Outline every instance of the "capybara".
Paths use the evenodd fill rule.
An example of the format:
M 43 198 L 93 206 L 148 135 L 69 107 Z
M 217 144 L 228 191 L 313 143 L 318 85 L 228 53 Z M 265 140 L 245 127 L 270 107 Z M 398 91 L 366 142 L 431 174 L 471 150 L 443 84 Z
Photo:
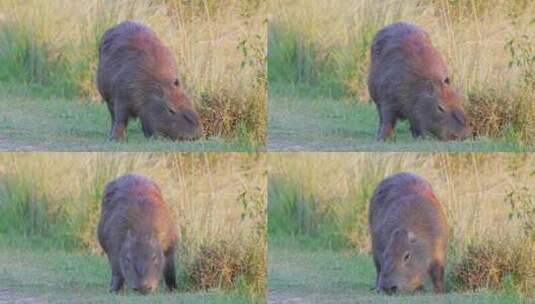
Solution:
M 375 35 L 371 50 L 371 63 L 368 80 L 368 87 L 371 98 L 375 102 L 379 115 L 379 127 L 377 136 L 378 140 L 384 140 L 392 135 L 398 119 L 408 119 L 413 137 L 425 136 L 431 134 L 443 140 L 465 139 L 470 132 L 461 99 L 452 86 L 451 80 L 443 60 L 438 51 L 434 48 L 428 35 L 423 29 L 411 24 L 401 22 L 384 27 Z
M 410 292 L 422 289 L 427 273 L 430 276 L 436 293 L 444 293 L 444 270 L 446 262 L 448 231 L 446 217 L 441 205 L 435 196 L 429 183 L 419 176 L 409 173 L 398 173 L 383 180 L 376 189 L 370 202 L 369 211 L 369 223 L 372 241 L 373 258 L 377 273 L 375 289 L 390 294 L 397 292 Z
M 155 290 L 163 273 L 166 285 L 170 289 L 176 289 L 176 283 L 174 255 L 177 241 L 177 234 L 175 222 L 169 211 L 157 185 L 143 176 L 135 175 L 125 175 L 107 184 L 104 193 L 101 206 L 101 215 L 98 227 L 98 239 L 109 260 L 111 267 L 111 276 L 110 291 L 117 292 L 122 289 L 125 280 L 128 287 L 142 293 L 147 293 Z
M 162 135 L 174 140 L 190 140 L 197 139 L 202 133 L 198 115 L 194 109 L 190 100 L 185 94 L 179 79 L 175 61 L 170 51 L 158 38 L 152 30 L 136 22 L 125 21 L 105 32 L 101 40 L 99 51 L 99 61 L 97 73 L 97 87 L 106 104 L 111 115 L 112 125 L 109 137 L 111 141 L 124 138 L 130 117 L 135 118 L 139 117 L 145 137 L 155 137 Z

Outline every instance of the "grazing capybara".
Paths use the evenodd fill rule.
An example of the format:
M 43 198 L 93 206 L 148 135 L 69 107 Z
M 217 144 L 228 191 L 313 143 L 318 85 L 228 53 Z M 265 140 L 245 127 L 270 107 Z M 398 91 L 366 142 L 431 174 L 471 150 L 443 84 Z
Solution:
M 372 241 L 373 258 L 377 273 L 375 290 L 391 294 L 397 292 L 409 292 L 422 289 L 426 275 L 430 276 L 436 293 L 444 293 L 444 270 L 446 262 L 448 231 L 446 217 L 441 205 L 435 196 L 429 183 L 419 176 L 409 173 L 398 173 L 383 180 L 376 189 L 369 205 L 369 224 Z
M 398 119 L 408 119 L 413 137 L 425 136 L 431 134 L 443 140 L 465 139 L 470 132 L 461 99 L 452 86 L 450 77 L 443 60 L 438 51 L 434 48 L 428 35 L 423 29 L 411 24 L 401 22 L 384 27 L 375 35 L 371 50 L 371 63 L 368 80 L 368 87 L 370 95 L 377 107 L 379 118 L 378 140 L 384 140 L 392 135 Z
M 157 185 L 143 176 L 135 175 L 125 175 L 107 184 L 104 193 L 101 206 L 101 215 L 98 227 L 98 239 L 110 262 L 112 275 L 110 286 L 110 291 L 117 292 L 122 289 L 125 280 L 128 287 L 142 293 L 147 293 L 155 290 L 163 273 L 166 285 L 170 289 L 176 289 L 176 284 L 174 254 L 177 241 L 176 225 L 162 197 L 160 190 Z
M 129 21 L 125 21 L 105 32 L 101 40 L 99 51 L 99 61 L 97 73 L 97 85 L 100 93 L 107 105 L 111 116 L 112 124 L 109 139 L 114 140 L 124 138 L 129 119 L 139 117 L 145 137 L 155 137 L 162 135 L 174 140 L 190 140 L 197 139 L 202 133 L 197 112 L 194 109 L 190 100 L 185 94 L 178 77 L 178 73 L 174 58 L 168 48 L 161 42 L 153 31 L 141 24 Z

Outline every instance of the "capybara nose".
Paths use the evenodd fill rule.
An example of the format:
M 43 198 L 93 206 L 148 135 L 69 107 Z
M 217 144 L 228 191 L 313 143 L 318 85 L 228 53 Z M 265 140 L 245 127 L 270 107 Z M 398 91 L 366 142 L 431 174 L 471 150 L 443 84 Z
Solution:
M 389 295 L 396 293 L 398 291 L 398 287 L 394 285 L 395 286 L 385 287 L 384 286 L 383 291 Z
M 153 292 L 155 288 L 152 286 L 146 285 L 144 286 L 136 287 L 135 286 L 134 291 L 138 292 L 142 294 L 147 294 Z

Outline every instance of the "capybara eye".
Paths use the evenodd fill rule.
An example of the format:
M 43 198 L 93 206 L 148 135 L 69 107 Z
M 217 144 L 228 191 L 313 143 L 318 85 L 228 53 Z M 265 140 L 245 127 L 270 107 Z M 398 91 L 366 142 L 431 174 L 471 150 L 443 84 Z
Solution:
M 178 79 L 179 78 L 175 79 L 174 84 L 177 88 L 179 85 L 179 80 Z
M 449 77 L 447 77 L 444 79 L 444 83 L 449 84 L 450 84 L 450 80 Z
M 405 262 L 408 262 L 409 261 L 411 256 L 410 253 L 411 252 L 406 252 L 403 258 Z

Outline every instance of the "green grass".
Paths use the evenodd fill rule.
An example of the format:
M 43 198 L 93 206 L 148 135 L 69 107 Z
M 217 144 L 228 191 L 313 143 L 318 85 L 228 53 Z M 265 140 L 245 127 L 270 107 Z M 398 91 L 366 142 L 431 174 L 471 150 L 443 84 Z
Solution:
M 442 142 L 431 139 L 412 139 L 407 121 L 398 123 L 394 139 L 386 142 L 377 142 L 376 137 L 378 118 L 375 106 L 371 104 L 352 103 L 325 97 L 317 97 L 309 87 L 302 88 L 283 85 L 279 83 L 270 83 L 269 94 L 268 141 L 267 147 L 269 151 L 432 151 L 480 151 L 484 152 L 499 151 L 524 151 L 533 149 L 518 144 L 514 137 L 499 139 L 482 137 L 460 142 Z
M 191 292 L 181 288 L 176 292 L 168 292 L 161 285 L 158 292 L 152 295 L 144 296 L 128 291 L 116 295 L 108 293 L 108 286 L 110 273 L 107 259 L 103 256 L 85 255 L 53 249 L 45 244 L 36 244 L 28 240 L 14 240 L 10 237 L 0 235 L 0 284 L 3 294 L 7 291 L 11 301 L 15 302 L 22 297 L 26 298 L 31 297 L 38 303 L 46 302 L 55 303 L 213 303 L 261 303 L 260 299 L 256 301 L 240 295 L 236 292 L 227 293 L 217 290 L 202 292 Z
M 460 293 L 448 291 L 445 295 L 436 296 L 426 288 L 427 291 L 416 295 L 401 295 L 391 297 L 377 294 L 370 289 L 374 286 L 375 271 L 371 257 L 363 254 L 348 253 L 315 247 L 305 246 L 292 238 L 279 237 L 275 238 L 271 237 L 269 241 L 268 301 L 278 302 L 299 303 L 431 303 L 435 304 L 446 303 L 529 303 L 512 294 L 500 293 L 493 293 L 486 291 L 478 292 Z
M 107 137 L 110 127 L 110 116 L 104 103 L 85 102 L 81 100 L 66 100 L 46 93 L 42 98 L 38 93 L 20 85 L 10 85 L 0 82 L 0 150 L 61 151 L 223 151 L 254 151 L 262 148 L 250 143 L 245 135 L 232 140 L 216 137 L 201 140 L 193 142 L 173 142 L 165 139 L 149 140 L 144 137 L 138 120 L 129 123 L 127 140 L 123 142 L 108 142 Z

